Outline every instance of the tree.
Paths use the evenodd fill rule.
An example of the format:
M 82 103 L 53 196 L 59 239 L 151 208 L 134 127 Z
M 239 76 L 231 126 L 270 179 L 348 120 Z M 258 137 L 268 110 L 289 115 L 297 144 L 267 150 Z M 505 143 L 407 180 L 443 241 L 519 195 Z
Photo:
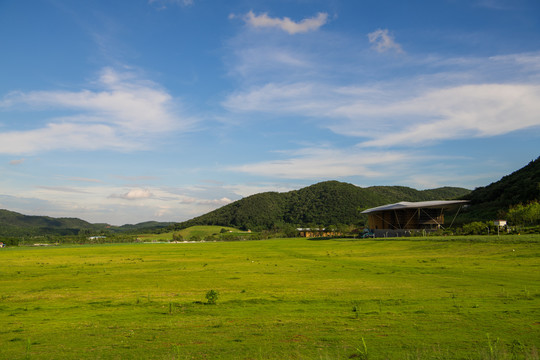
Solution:
M 182 241 L 184 240 L 182 235 L 179 233 L 174 233 L 173 236 L 173 241 Z
M 520 204 L 511 207 L 507 214 L 509 220 L 515 225 L 532 225 L 536 224 L 540 222 L 540 205 L 537 201 L 533 201 L 526 205 Z

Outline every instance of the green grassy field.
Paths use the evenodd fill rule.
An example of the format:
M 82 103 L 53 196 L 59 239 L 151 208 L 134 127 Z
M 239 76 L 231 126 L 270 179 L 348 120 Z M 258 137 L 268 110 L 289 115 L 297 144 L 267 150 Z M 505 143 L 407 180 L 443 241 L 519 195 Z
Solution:
M 326 240 L 286 239 L 258 241 L 176 244 L 130 244 L 35 248 L 25 247 L 0 248 L 0 359 L 405 359 L 537 359 L 540 346 L 540 236 L 494 237 L 391 240 Z M 216 305 L 206 304 L 205 293 L 211 289 L 220 293 Z
M 208 237 L 212 236 L 219 237 L 222 229 L 227 230 L 234 234 L 247 234 L 247 232 L 238 230 L 234 228 L 230 227 L 216 226 L 193 226 L 188 228 L 177 231 L 158 234 L 151 234 L 139 235 L 138 239 L 145 242 L 149 242 L 170 241 L 173 239 L 173 234 L 181 235 L 184 240 L 188 241 L 196 237 L 199 241 Z

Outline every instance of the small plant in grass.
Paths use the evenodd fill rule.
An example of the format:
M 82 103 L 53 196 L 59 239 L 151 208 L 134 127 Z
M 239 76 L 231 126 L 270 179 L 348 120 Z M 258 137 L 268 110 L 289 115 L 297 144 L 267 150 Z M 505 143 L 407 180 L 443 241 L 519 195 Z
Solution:
M 31 358 L 30 354 L 30 350 L 31 344 L 30 338 L 28 338 L 26 344 L 26 349 L 25 358 L 23 359 L 28 360 Z
M 367 346 L 363 337 L 361 338 L 362 342 L 361 346 L 356 347 L 356 353 L 353 354 L 348 357 L 357 359 L 366 360 L 368 359 L 368 351 Z
M 360 312 L 359 306 L 355 304 L 352 308 L 352 312 L 354 313 L 355 318 L 359 319 L 359 310 Z
M 491 335 L 487 334 L 487 340 L 489 353 L 488 354 L 488 359 L 490 360 L 494 360 L 499 359 L 500 355 L 499 344 L 499 338 L 498 338 L 493 342 L 491 341 L 490 336 Z
M 217 291 L 213 290 L 209 290 L 206 294 L 207 303 L 212 305 L 216 304 L 217 300 L 218 300 L 219 294 Z

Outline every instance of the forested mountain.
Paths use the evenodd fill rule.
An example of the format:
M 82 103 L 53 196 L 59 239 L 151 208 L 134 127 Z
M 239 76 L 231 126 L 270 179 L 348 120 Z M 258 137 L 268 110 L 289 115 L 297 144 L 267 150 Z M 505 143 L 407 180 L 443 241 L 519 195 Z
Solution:
M 0 235 L 18 236 L 29 235 L 76 235 L 81 229 L 96 230 L 98 226 L 77 218 L 54 218 L 46 216 L 33 216 L 25 215 L 15 212 L 0 209 Z
M 510 206 L 520 204 L 526 204 L 535 200 L 540 200 L 540 156 L 536 160 L 532 161 L 527 165 L 509 175 L 505 176 L 498 181 L 484 187 L 480 187 L 461 198 L 470 200 L 470 207 L 461 215 L 462 221 L 481 220 L 494 219 L 498 217 L 503 217 Z
M 0 209 L 0 236 L 24 236 L 47 235 L 77 235 L 82 231 L 87 234 L 97 233 L 106 231 L 109 232 L 122 232 L 139 231 L 143 230 L 148 231 L 163 228 L 172 224 L 170 223 L 162 223 L 150 221 L 134 225 L 112 226 L 105 224 L 93 224 L 77 218 L 54 218 L 46 216 L 34 216 L 24 215 L 16 212 Z
M 326 181 L 297 190 L 284 193 L 266 192 L 250 196 L 206 214 L 175 225 L 174 229 L 180 229 L 195 225 L 217 225 L 259 230 L 264 229 L 280 228 L 287 224 L 297 226 L 324 226 L 342 224 L 355 224 L 364 219 L 359 213 L 364 209 L 390 203 L 402 201 L 418 201 L 448 199 L 454 199 L 469 193 L 468 189 L 449 187 L 420 191 L 408 187 L 396 186 L 379 186 L 363 188 L 351 184 L 335 181 Z

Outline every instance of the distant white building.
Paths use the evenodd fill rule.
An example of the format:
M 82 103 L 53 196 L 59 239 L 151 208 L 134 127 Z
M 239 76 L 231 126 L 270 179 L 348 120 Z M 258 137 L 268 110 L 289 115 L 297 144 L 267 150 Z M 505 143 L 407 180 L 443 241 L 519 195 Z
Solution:
M 507 225 L 507 221 L 505 220 L 495 220 L 494 223 L 495 226 L 501 227 L 505 227 Z

